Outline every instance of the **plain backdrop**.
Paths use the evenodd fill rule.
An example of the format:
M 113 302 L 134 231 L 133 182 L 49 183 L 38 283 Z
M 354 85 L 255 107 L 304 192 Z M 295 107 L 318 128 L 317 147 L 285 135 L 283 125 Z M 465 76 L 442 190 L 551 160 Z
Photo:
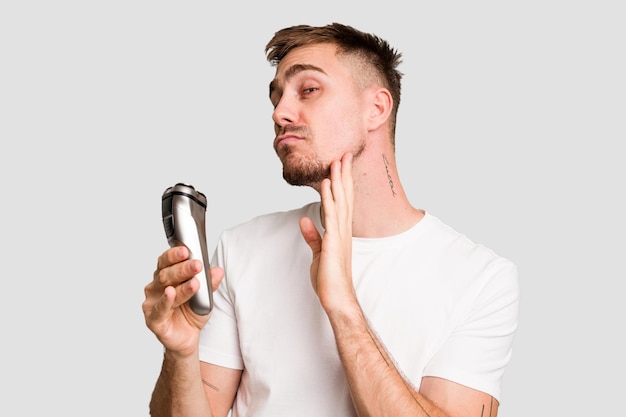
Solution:
M 402 52 L 404 80 L 397 139 L 398 162 L 403 183 L 414 205 L 429 211 L 475 241 L 486 245 L 518 264 L 522 298 L 520 322 L 512 359 L 504 378 L 500 417 L 617 415 L 623 411 L 625 315 L 623 290 L 626 222 L 624 150 L 626 105 L 625 14 L 621 1 L 427 2 L 390 1 L 298 2 L 271 0 L 262 2 L 70 1 L 24 1 L 4 1 L 0 6 L 0 156 L 2 233 L 0 304 L 0 415 L 147 416 L 150 395 L 160 368 L 162 347 L 145 326 L 141 305 L 158 256 L 167 246 L 160 218 L 160 197 L 165 188 L 178 182 L 189 182 L 208 195 L 207 232 L 211 249 L 221 231 L 264 212 L 294 208 L 318 197 L 312 190 L 286 186 L 271 145 L 273 138 L 268 86 L 274 71 L 265 60 L 264 46 L 277 29 L 296 24 L 325 24 L 337 21 L 379 34 Z

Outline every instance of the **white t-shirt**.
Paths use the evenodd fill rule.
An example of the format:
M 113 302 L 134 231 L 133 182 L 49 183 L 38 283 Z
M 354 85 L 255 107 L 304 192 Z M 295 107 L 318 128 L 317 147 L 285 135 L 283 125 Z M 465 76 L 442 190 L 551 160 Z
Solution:
M 309 272 L 311 252 L 301 235 L 298 223 L 302 216 L 311 217 L 321 232 L 320 205 L 319 201 L 292 211 L 264 215 L 224 232 L 216 249 L 212 264 L 224 267 L 226 277 L 214 295 L 215 308 L 207 325 L 200 334 L 200 360 L 244 371 L 232 416 L 355 416 L 349 391 L 337 352 L 333 332 L 311 284 Z M 406 232 L 390 237 L 373 239 L 353 238 L 353 280 L 360 304 L 372 328 L 378 335 L 403 375 L 418 389 L 423 376 L 437 376 L 486 392 L 498 399 L 504 369 L 510 358 L 514 333 L 517 327 L 519 292 L 516 267 L 512 262 L 456 232 L 427 212 L 423 219 Z

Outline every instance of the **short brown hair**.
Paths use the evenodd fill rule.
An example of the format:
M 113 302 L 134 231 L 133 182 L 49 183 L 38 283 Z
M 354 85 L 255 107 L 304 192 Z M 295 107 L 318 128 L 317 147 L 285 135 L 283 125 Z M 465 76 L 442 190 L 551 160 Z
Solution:
M 345 54 L 360 58 L 362 62 L 371 67 L 385 88 L 389 90 L 393 99 L 393 106 L 390 118 L 390 132 L 393 140 L 395 133 L 396 118 L 401 96 L 401 79 L 403 75 L 397 68 L 401 62 L 402 54 L 390 46 L 388 42 L 375 35 L 360 31 L 350 26 L 337 23 L 333 23 L 325 26 L 296 25 L 277 31 L 267 45 L 265 49 L 268 62 L 275 66 L 292 50 L 302 46 L 323 43 L 330 43 L 336 45 L 340 54 Z

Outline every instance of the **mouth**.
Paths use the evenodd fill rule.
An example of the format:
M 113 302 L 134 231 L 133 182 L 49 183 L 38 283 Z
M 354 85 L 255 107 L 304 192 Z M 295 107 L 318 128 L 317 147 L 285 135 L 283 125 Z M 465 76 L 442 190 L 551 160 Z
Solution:
M 303 138 L 299 136 L 292 134 L 283 134 L 285 135 L 280 135 L 275 138 L 274 143 L 274 147 L 276 150 L 280 146 L 288 145 L 289 144 L 302 140 Z

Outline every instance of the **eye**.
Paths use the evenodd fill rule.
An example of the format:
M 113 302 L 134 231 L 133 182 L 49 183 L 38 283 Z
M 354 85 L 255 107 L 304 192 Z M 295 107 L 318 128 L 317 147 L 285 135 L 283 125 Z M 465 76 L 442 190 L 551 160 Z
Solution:
M 311 88 L 306 88 L 302 90 L 302 95 L 306 96 L 311 94 L 318 90 L 318 88 L 316 87 L 309 87 Z

